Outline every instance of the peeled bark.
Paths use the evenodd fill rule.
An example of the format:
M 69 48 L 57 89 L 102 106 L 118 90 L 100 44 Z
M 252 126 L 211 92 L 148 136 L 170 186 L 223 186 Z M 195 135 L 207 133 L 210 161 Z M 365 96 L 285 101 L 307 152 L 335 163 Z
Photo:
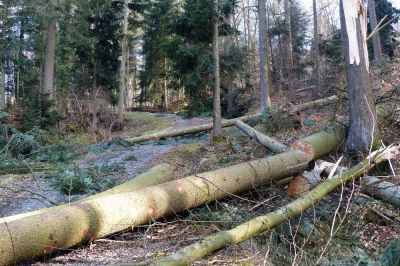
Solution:
M 230 230 L 226 231 L 222 231 L 206 237 L 195 243 L 179 250 L 175 253 L 166 257 L 151 261 L 140 263 L 135 265 L 171 265 L 175 266 L 182 265 L 187 265 L 212 253 L 231 245 L 242 243 L 252 237 L 257 236 L 273 228 L 282 223 L 300 215 L 323 199 L 327 195 L 346 182 L 361 176 L 370 169 L 383 162 L 388 160 L 388 153 L 397 153 L 400 151 L 399 146 L 386 149 L 382 149 L 372 154 L 366 159 L 354 167 L 344 173 L 324 182 L 319 185 L 309 193 L 302 197 L 266 215 L 257 217 Z
M 162 139 L 170 137 L 175 137 L 184 135 L 200 133 L 201 132 L 208 131 L 213 129 L 213 123 L 202 125 L 183 129 L 166 132 L 161 132 L 125 139 L 125 141 L 132 143 L 136 143 L 151 140 L 155 140 Z M 337 102 L 338 100 L 337 96 L 332 96 L 325 99 L 321 99 L 314 102 L 305 103 L 297 106 L 292 107 L 291 112 L 292 113 L 294 109 L 296 112 L 311 108 L 319 107 Z M 222 127 L 227 127 L 234 126 L 237 121 L 241 121 L 245 122 L 262 117 L 263 114 L 258 114 L 250 115 L 228 120 L 222 120 Z
M 285 153 L 267 158 L 239 164 L 216 170 L 141 189 L 133 192 L 109 195 L 87 200 L 73 205 L 62 207 L 56 207 L 36 212 L 3 218 L 0 222 L 0 265 L 9 265 L 51 254 L 60 249 L 65 249 L 135 226 L 172 214 L 212 202 L 227 196 L 254 188 L 261 185 L 280 180 L 307 169 L 310 159 L 300 150 L 292 150 Z M 313 146 L 317 145 L 313 137 L 309 137 L 308 141 Z M 327 153 L 322 155 L 332 152 L 336 145 L 328 145 L 332 150 L 324 149 Z M 331 134 L 336 135 L 333 131 L 324 135 L 329 139 Z
M 289 147 L 276 141 L 276 140 L 272 139 L 251 127 L 241 121 L 237 121 L 236 123 L 236 127 L 237 127 L 246 134 L 257 141 L 264 146 L 273 152 L 279 154 L 285 152 L 289 150 Z

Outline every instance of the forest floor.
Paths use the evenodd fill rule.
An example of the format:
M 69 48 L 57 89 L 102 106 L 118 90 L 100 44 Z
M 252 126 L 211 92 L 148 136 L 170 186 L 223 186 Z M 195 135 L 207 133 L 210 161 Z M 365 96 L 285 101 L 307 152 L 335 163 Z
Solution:
M 130 179 L 147 169 L 161 162 L 168 162 L 178 166 L 175 174 L 177 178 L 267 156 L 274 155 L 234 127 L 225 129 L 226 141 L 211 144 L 208 133 L 130 145 L 118 140 L 95 143 L 73 143 L 66 149 L 80 155 L 44 172 L 25 175 L 10 175 L 0 179 L 0 216 L 6 216 L 50 206 L 54 203 L 62 203 L 76 200 Z M 380 254 L 391 241 L 400 238 L 400 220 L 399 209 L 361 194 L 359 180 L 330 195 L 302 216 L 241 244 L 226 249 L 193 265 L 317 265 L 380 265 Z M 99 265 L 137 262 L 168 254 L 194 242 L 209 234 L 230 228 L 253 217 L 267 213 L 291 201 L 284 185 L 261 187 L 238 196 L 232 196 L 217 202 L 145 225 L 130 229 L 71 250 L 60 250 L 58 254 L 37 261 L 32 265 Z M 293 129 L 293 118 L 277 112 L 271 118 L 251 125 L 289 146 L 294 141 L 330 126 L 348 107 L 339 104 L 301 113 L 303 125 L 300 129 Z M 179 129 L 211 122 L 211 118 L 200 118 L 186 119 L 173 114 L 167 114 L 130 112 L 126 114 L 127 124 L 123 131 L 114 136 L 120 139 L 157 131 Z M 91 179 L 88 183 L 82 182 L 83 189 L 75 194 L 68 186 L 70 178 Z M 394 133 L 399 127 L 386 127 L 382 130 L 388 142 L 400 142 L 400 136 Z M 323 159 L 334 163 L 342 154 L 341 149 Z M 285 98 L 276 94 L 276 101 L 280 99 L 280 107 L 286 107 Z M 339 214 L 337 222 L 331 231 L 334 212 Z M 387 169 L 379 169 L 377 175 L 387 175 Z M 342 166 L 350 166 L 349 161 Z

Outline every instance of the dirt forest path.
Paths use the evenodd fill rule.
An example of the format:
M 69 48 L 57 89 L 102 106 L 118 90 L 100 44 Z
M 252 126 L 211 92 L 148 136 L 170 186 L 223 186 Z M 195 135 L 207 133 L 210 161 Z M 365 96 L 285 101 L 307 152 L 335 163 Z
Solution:
M 145 170 L 160 162 L 162 162 L 164 155 L 184 145 L 206 140 L 208 138 L 206 134 L 199 136 L 192 136 L 169 140 L 157 141 L 151 141 L 126 147 L 120 147 L 116 150 L 106 151 L 94 154 L 89 154 L 82 159 L 73 163 L 73 166 L 83 169 L 95 166 L 109 166 L 117 164 L 123 166 L 125 172 L 115 177 L 118 184 L 133 178 Z M 66 195 L 56 188 L 51 180 L 43 178 L 37 178 L 30 175 L 23 175 L 21 176 L 10 176 L 10 180 L 0 185 L 0 217 L 9 216 L 32 211 L 39 209 L 73 201 L 86 196 L 87 195 L 80 195 L 72 196 Z M 161 118 L 171 126 L 165 129 L 165 131 L 174 130 L 210 122 L 211 118 L 200 118 L 186 119 L 180 116 L 172 114 L 152 114 Z

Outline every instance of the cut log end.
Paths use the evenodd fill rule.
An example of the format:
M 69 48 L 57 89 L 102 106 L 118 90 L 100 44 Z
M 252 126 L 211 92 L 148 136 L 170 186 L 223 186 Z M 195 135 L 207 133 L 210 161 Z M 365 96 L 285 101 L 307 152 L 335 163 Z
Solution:
M 306 194 L 320 183 L 321 179 L 320 175 L 316 173 L 310 172 L 306 172 L 301 175 L 295 177 L 291 183 L 289 185 L 287 191 L 288 191 L 288 195 L 294 198 L 298 198 Z
M 291 148 L 294 150 L 297 150 L 303 152 L 309 160 L 313 160 L 314 156 L 315 156 L 312 144 L 306 141 L 302 140 L 298 140 L 293 143 Z

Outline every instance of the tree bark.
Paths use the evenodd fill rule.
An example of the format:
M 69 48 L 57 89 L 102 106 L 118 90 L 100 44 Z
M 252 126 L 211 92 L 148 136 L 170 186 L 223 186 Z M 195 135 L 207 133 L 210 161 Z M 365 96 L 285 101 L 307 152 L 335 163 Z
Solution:
M 278 142 L 275 140 L 265 135 L 251 127 L 239 120 L 239 121 L 236 122 L 236 127 L 237 127 L 246 134 L 273 152 L 279 154 L 288 151 L 290 148 L 287 146 Z
M 364 192 L 372 197 L 380 199 L 397 207 L 399 207 L 400 205 L 400 187 L 398 184 L 394 184 L 390 182 L 384 181 L 376 177 L 375 177 L 370 176 L 365 178 L 363 189 Z
M 319 185 L 309 193 L 302 197 L 266 215 L 257 217 L 234 228 L 227 231 L 223 231 L 210 235 L 195 243 L 179 250 L 174 254 L 158 259 L 137 264 L 135 265 L 171 265 L 175 266 L 182 265 L 187 265 L 208 255 L 229 246 L 241 243 L 255 236 L 260 235 L 266 231 L 270 230 L 282 223 L 300 215 L 317 204 L 327 195 L 343 184 L 343 183 L 362 176 L 367 171 L 383 162 L 388 160 L 388 152 L 399 152 L 399 146 L 386 149 L 382 149 L 372 154 L 366 159 L 354 167 L 344 173 L 324 182 Z
M 374 56 L 375 61 L 379 64 L 380 63 L 381 63 L 383 58 L 380 37 L 379 32 L 372 37 Z M 375 29 L 376 28 L 378 24 L 377 19 L 375 5 L 375 0 L 368 0 L 368 10 L 370 21 L 371 31 Z
M 118 113 L 118 121 L 121 125 L 123 121 L 124 104 L 126 95 L 126 75 L 127 53 L 128 55 L 127 46 L 128 21 L 129 13 L 129 9 L 127 0 L 124 0 L 124 12 L 123 10 L 124 15 L 122 24 L 123 30 L 122 42 L 121 49 L 121 62 L 120 67 L 119 86 L 119 90 Z
M 315 80 L 315 88 L 314 95 L 316 95 L 321 92 L 320 88 L 321 82 L 320 60 L 319 39 L 318 19 L 317 8 L 317 1 L 313 0 L 313 11 L 314 31 L 314 64 L 315 70 L 314 68 Z
M 286 33 L 286 65 L 287 74 L 288 82 L 288 87 L 290 96 L 293 97 L 294 93 L 294 81 L 293 70 L 294 66 L 293 59 L 293 42 L 292 38 L 291 19 L 291 0 L 284 0 L 285 19 Z
M 227 73 L 227 113 L 230 114 L 233 112 L 234 108 L 234 74 L 232 70 L 228 68 Z M 232 58 L 233 37 L 231 34 L 225 37 L 225 41 L 224 50 L 225 58 Z M 226 19 L 226 23 L 229 25 L 233 24 L 232 23 L 232 19 L 230 14 Z
M 301 104 L 295 106 L 290 109 L 290 113 L 293 114 L 294 114 L 303 110 L 313 109 L 316 108 L 325 106 L 339 102 L 339 97 L 335 95 L 329 97 Z
M 305 170 L 311 160 L 302 150 L 292 150 L 285 153 L 267 158 L 239 164 L 169 182 L 127 193 L 109 195 L 88 200 L 71 206 L 51 208 L 47 210 L 3 218 L 0 222 L 0 265 L 9 265 L 50 254 L 60 249 L 69 248 L 83 242 L 83 243 L 135 226 L 172 214 L 202 205 L 236 193 L 242 192 L 264 184 L 279 180 Z M 332 152 L 337 146 L 340 140 L 335 132 L 325 132 L 329 143 L 332 138 L 337 139 L 336 145 L 318 144 L 333 148 L 330 150 L 323 148 L 327 153 L 322 155 Z M 313 142 L 314 138 L 310 136 L 307 142 Z M 315 141 L 311 146 L 317 145 Z
M 1 51 L 0 60 L 1 58 L 0 65 L 1 65 L 0 70 L 1 74 L 0 89 L 0 110 L 4 110 L 6 107 L 6 73 L 5 75 L 6 67 L 6 60 L 5 56 L 6 52 L 7 35 L 6 34 L 7 30 L 8 12 L 8 8 L 9 0 L 4 0 L 3 3 L 3 11 L 2 18 L 3 22 L 2 29 L 2 36 Z
M 219 42 L 218 17 L 216 14 L 215 20 L 213 24 L 212 35 L 212 55 L 214 66 L 214 81 L 213 104 L 213 136 L 222 136 L 222 126 L 221 122 L 222 118 L 221 116 L 220 81 L 220 71 L 219 48 Z M 214 0 L 214 5 L 215 13 L 218 14 L 218 0 Z
M 368 52 L 366 42 L 366 35 L 367 31 L 366 26 L 367 13 L 365 0 L 359 1 L 346 1 L 340 0 L 340 13 L 342 28 L 342 34 L 345 58 L 346 62 L 346 68 L 349 96 L 349 111 L 350 121 L 346 149 L 350 152 L 358 155 L 367 153 L 373 145 L 379 144 L 380 140 L 379 128 L 378 128 L 375 104 L 369 77 L 369 65 Z
M 269 63 L 267 59 L 267 46 L 268 46 L 266 37 L 267 33 L 267 29 L 266 0 L 258 0 L 259 18 L 259 63 L 260 77 L 259 81 L 260 91 L 260 112 L 264 112 L 267 108 L 268 109 L 272 107 L 271 103 L 269 90 L 268 83 L 267 77 L 268 79 L 267 71 Z
M 50 99 L 54 99 L 55 95 L 54 96 L 55 62 L 55 56 L 57 40 L 57 26 L 58 18 L 52 18 L 48 24 L 47 29 L 45 47 L 44 65 L 43 76 L 43 93 L 48 95 Z

